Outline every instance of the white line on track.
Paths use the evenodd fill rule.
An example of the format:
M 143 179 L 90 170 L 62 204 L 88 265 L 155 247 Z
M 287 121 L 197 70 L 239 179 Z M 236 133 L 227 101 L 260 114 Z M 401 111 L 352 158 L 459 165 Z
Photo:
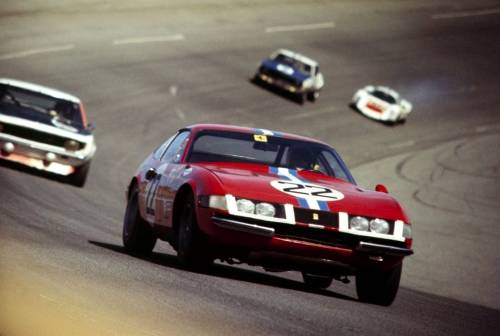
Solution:
M 177 35 L 159 36 L 154 36 L 142 37 L 123 39 L 113 40 L 113 45 L 139 44 L 147 43 L 170 42 L 183 40 L 186 38 L 181 34 L 175 34 Z
M 266 34 L 267 33 L 275 33 L 284 32 L 299 31 L 314 30 L 323 29 L 334 28 L 336 23 L 332 22 L 324 22 L 322 23 L 307 24 L 297 25 L 279 26 L 269 27 L 265 29 Z
M 0 55 L 0 60 L 6 60 L 13 59 L 22 58 L 34 55 L 46 53 L 52 53 L 65 51 L 70 50 L 75 48 L 75 45 L 71 44 L 67 44 L 69 45 L 63 45 L 43 48 L 26 50 L 27 51 L 21 51 L 19 52 Z
M 492 9 L 488 9 L 471 11 L 455 12 L 438 14 L 432 15 L 432 19 L 448 19 L 459 18 L 477 16 L 491 15 L 496 14 L 500 14 L 500 8 L 496 8 Z
M 488 132 L 494 130 L 500 129 L 500 125 L 498 123 L 497 125 L 493 124 L 494 125 L 486 125 L 478 126 L 475 128 L 475 132 L 480 133 Z

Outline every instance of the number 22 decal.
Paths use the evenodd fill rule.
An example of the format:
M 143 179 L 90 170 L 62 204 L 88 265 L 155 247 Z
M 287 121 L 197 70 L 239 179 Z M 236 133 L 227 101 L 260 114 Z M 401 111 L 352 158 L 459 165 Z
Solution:
M 271 181 L 271 185 L 276 189 L 287 194 L 297 197 L 319 201 L 335 201 L 343 199 L 344 195 L 340 192 L 323 186 L 312 184 L 308 184 L 288 181 L 280 180 Z

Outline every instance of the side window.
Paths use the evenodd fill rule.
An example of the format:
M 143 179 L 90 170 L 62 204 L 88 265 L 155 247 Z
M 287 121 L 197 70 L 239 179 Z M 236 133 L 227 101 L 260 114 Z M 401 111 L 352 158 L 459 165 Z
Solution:
M 174 135 L 167 140 L 156 149 L 153 154 L 154 159 L 159 160 L 164 152 L 172 141 L 175 136 L 176 135 Z
M 178 163 L 182 157 L 182 155 L 189 139 L 190 131 L 185 131 L 178 134 L 168 147 L 168 148 L 161 158 L 162 161 L 169 162 Z
M 328 151 L 322 151 L 321 153 L 333 171 L 335 175 L 335 177 L 342 179 L 346 181 L 350 181 L 347 175 L 335 156 L 330 152 Z

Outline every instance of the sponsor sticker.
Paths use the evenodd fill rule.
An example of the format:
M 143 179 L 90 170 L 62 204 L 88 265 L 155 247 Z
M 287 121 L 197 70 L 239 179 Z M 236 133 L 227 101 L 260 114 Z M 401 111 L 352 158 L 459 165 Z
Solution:
M 254 134 L 254 140 L 257 142 L 267 142 L 267 137 L 266 135 L 262 135 Z

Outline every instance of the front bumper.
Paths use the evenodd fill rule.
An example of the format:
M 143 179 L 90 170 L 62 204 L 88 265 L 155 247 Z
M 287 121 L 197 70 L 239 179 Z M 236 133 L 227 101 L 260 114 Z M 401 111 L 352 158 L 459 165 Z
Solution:
M 266 74 L 260 73 L 258 73 L 257 76 L 260 80 L 268 84 L 276 87 L 285 91 L 289 92 L 293 94 L 301 94 L 307 91 L 303 88 L 299 86 L 291 84 L 283 80 L 275 78 Z
M 248 222 L 243 219 L 227 218 L 214 214 L 208 218 L 208 224 L 201 221 L 201 225 L 213 224 L 213 228 L 208 230 L 208 235 L 216 244 L 225 246 L 227 250 L 232 251 L 238 249 L 247 251 L 250 264 L 260 265 L 271 268 L 282 268 L 326 274 L 331 273 L 353 274 L 356 269 L 367 267 L 389 268 L 401 262 L 404 257 L 412 254 L 413 250 L 400 246 L 395 246 L 379 240 L 375 242 L 365 237 L 344 237 L 353 235 L 345 234 L 338 232 L 329 232 L 333 235 L 344 236 L 338 240 L 332 239 L 329 243 L 287 234 L 280 229 Z M 284 225 L 288 229 L 294 226 L 289 224 L 277 224 Z M 320 230 L 313 228 L 306 228 L 310 230 Z
M 6 134 L 0 133 L 0 159 L 18 163 L 33 168 L 61 175 L 69 175 L 73 173 L 76 167 L 83 165 L 91 160 L 94 154 L 96 149 L 93 143 L 88 144 L 82 149 L 78 151 L 69 151 L 64 148 L 33 141 Z

